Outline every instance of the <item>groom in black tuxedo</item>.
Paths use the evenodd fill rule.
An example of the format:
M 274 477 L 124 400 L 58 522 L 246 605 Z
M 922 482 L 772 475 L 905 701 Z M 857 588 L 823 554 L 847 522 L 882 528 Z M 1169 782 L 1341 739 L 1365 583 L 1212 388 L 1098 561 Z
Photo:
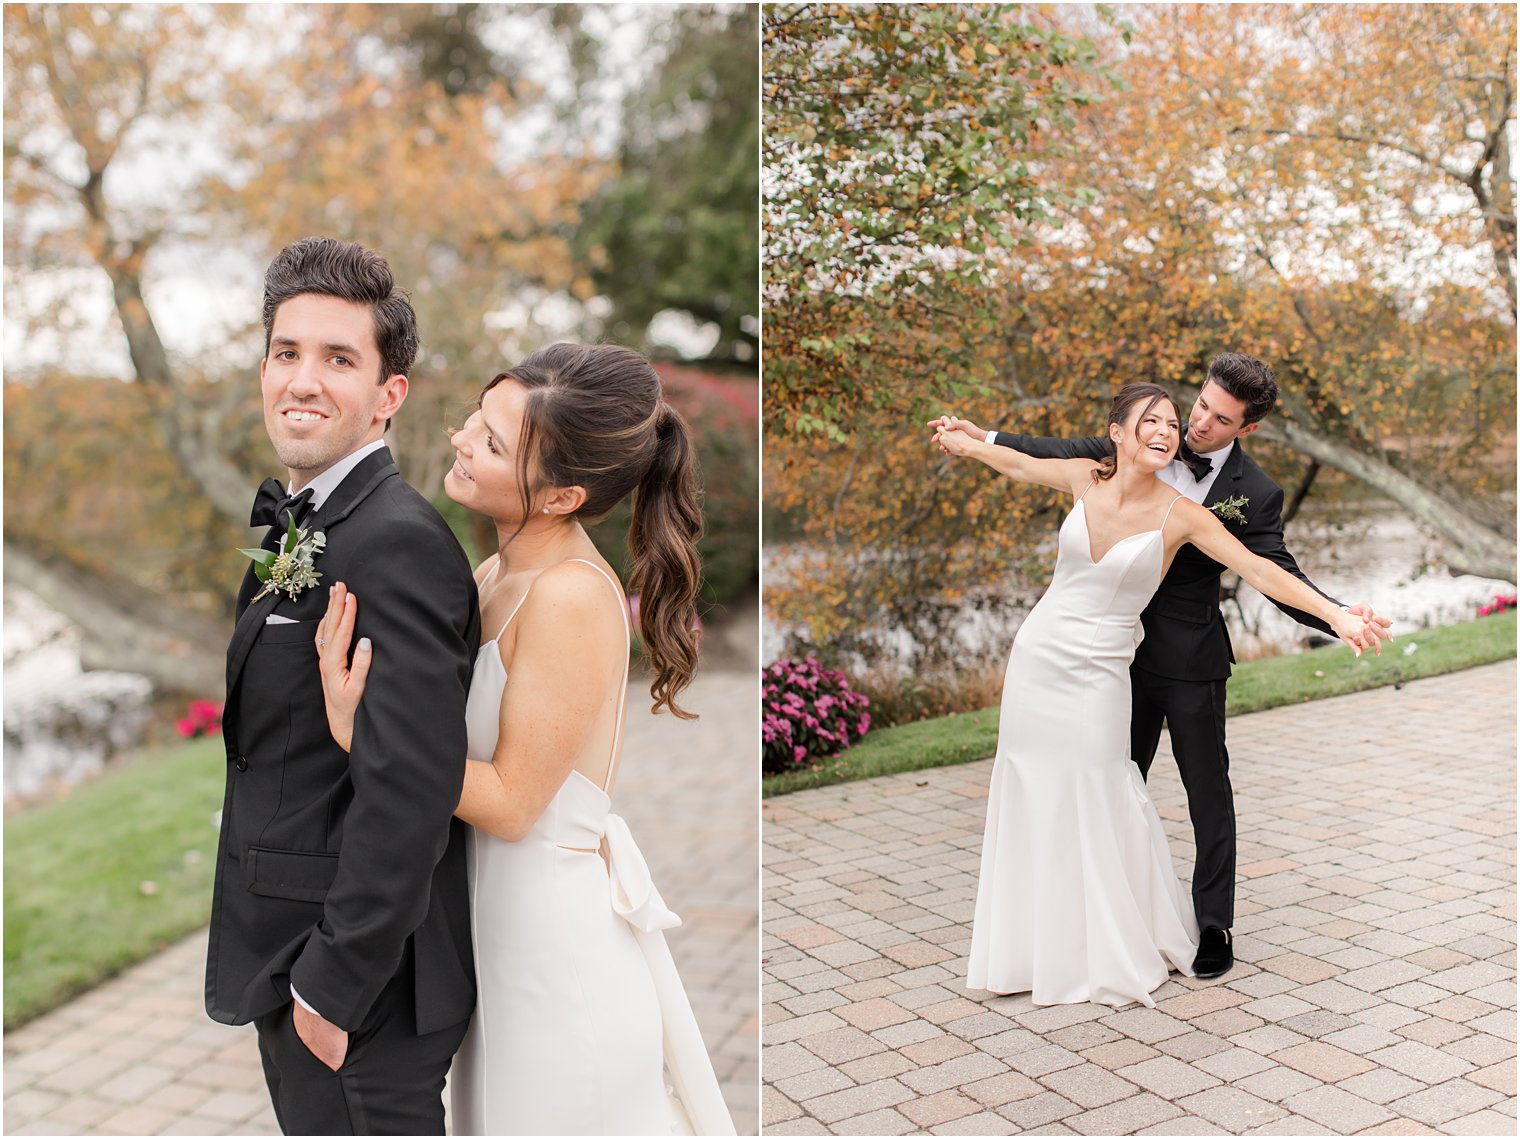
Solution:
M 227 767 L 206 976 L 206 1007 L 211 1018 L 231 1025 L 253 1021 L 278 1122 L 286 1134 L 444 1134 L 441 1087 L 474 1005 L 474 985 L 462 824 L 454 819 L 466 763 L 464 706 L 479 632 L 478 600 L 468 560 L 433 507 L 402 480 L 383 437 L 405 398 L 418 343 L 414 313 L 381 257 L 355 244 L 310 237 L 282 250 L 267 270 L 263 310 L 267 346 L 261 376 L 266 430 L 289 476 L 288 491 L 271 478 L 261 487 L 251 524 L 270 527 L 263 548 L 275 553 L 292 516 L 308 537 L 325 536 L 312 561 L 317 583 L 263 591 L 251 568 L 243 580 L 228 657 L 224 733 Z M 346 754 L 328 731 L 314 639 L 332 586 L 340 581 L 364 598 L 355 634 L 380 647 Z
M 1145 635 L 1132 664 L 1131 757 L 1148 777 L 1164 720 L 1187 795 L 1197 851 L 1191 891 L 1202 939 L 1193 968 L 1199 977 L 1216 977 L 1228 972 L 1234 961 L 1229 932 L 1233 924 L 1236 848 L 1235 819 L 1225 740 L 1226 685 L 1234 658 L 1219 603 L 1220 579 L 1224 567 L 1188 544 L 1180 548 L 1142 618 Z M 1283 493 L 1239 445 L 1275 406 L 1278 388 L 1267 365 L 1247 355 L 1227 353 L 1215 357 L 1193 408 L 1178 458 L 1158 475 L 1185 496 L 1215 510 L 1231 533 L 1254 553 L 1273 562 L 1329 598 L 1308 579 L 1284 544 L 1281 516 Z M 1002 432 L 985 432 L 961 419 L 954 426 L 972 435 L 1041 458 L 1102 458 L 1112 450 L 1106 437 L 1075 439 L 1041 438 Z M 1316 617 L 1274 601 L 1288 616 L 1333 638 L 1334 632 Z M 1379 618 L 1372 626 L 1385 639 L 1387 622 Z M 1359 605 L 1353 610 L 1370 619 L 1374 614 Z

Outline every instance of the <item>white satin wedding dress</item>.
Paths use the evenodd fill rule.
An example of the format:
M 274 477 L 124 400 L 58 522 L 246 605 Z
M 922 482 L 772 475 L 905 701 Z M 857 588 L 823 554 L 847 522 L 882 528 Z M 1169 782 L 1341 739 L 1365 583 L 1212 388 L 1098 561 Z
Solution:
M 449 1076 L 452 1128 L 459 1135 L 734 1135 L 734 1128 L 662 931 L 680 924 L 651 882 L 646 862 L 603 787 L 573 770 L 526 837 L 515 844 L 472 830 L 468 849 L 477 995 L 476 1012 Z M 497 742 L 500 704 L 507 680 L 497 643 L 517 613 L 515 608 L 496 638 L 480 647 L 466 710 L 470 757 L 490 758 Z M 623 709 L 620 697 L 608 783 L 617 764 Z
M 1143 634 L 1139 617 L 1161 581 L 1165 551 L 1162 533 L 1174 501 L 1157 529 L 1127 536 L 1094 563 L 1084 503 L 1079 499 L 1060 528 L 1056 569 L 1050 586 L 1017 632 L 1005 678 L 975 910 L 967 986 L 1002 993 L 1030 992 L 1037 1006 L 1088 1001 L 1116 1006 L 1136 1001 L 1153 1007 L 1150 993 L 1166 980 L 1171 968 L 1190 975 L 1199 934 L 1191 901 L 1175 875 L 1164 831 L 1137 766 L 1130 760 L 1130 664 Z

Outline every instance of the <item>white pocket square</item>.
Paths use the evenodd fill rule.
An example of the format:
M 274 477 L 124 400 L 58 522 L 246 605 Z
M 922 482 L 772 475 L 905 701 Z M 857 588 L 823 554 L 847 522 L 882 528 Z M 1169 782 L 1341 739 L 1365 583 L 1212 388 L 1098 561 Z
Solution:
M 294 619 L 277 614 L 267 615 L 264 624 L 292 624 L 299 623 Z

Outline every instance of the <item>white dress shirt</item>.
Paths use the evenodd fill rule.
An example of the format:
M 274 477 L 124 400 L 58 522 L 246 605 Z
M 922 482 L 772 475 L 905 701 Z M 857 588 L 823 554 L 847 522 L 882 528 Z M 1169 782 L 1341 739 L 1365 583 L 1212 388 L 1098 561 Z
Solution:
M 1236 444 L 1232 439 L 1225 447 L 1209 453 L 1198 453 L 1200 457 L 1211 460 L 1213 468 L 1201 479 L 1195 479 L 1191 470 L 1179 457 L 1158 473 L 1158 477 L 1185 497 L 1201 505 L 1205 501 L 1225 462 Z
M 341 459 L 311 479 L 304 489 L 312 490 L 311 507 L 313 511 L 320 508 L 327 497 L 340 485 L 343 480 L 366 456 L 387 445 L 383 437 L 360 448 Z M 287 495 L 291 492 L 287 483 Z

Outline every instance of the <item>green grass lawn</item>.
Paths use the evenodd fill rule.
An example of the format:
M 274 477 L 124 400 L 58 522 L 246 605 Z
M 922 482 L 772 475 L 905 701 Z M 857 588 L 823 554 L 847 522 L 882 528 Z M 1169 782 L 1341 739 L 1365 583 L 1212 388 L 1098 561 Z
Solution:
M 211 815 L 221 807 L 225 764 L 220 736 L 171 747 L 123 763 L 57 801 L 19 811 L 4 820 L 4 1025 L 8 1030 L 102 981 L 208 922 L 217 837 Z
M 1365 654 L 1359 661 L 1345 645 L 1328 646 L 1302 653 L 1247 662 L 1236 666 L 1228 687 L 1227 715 L 1235 715 L 1403 682 L 1516 657 L 1517 612 L 1511 612 L 1402 635 L 1380 656 Z M 982 759 L 992 756 L 996 747 L 998 708 L 975 711 L 870 732 L 861 742 L 835 759 L 805 770 L 764 777 L 761 793 L 771 796 L 829 784 Z

